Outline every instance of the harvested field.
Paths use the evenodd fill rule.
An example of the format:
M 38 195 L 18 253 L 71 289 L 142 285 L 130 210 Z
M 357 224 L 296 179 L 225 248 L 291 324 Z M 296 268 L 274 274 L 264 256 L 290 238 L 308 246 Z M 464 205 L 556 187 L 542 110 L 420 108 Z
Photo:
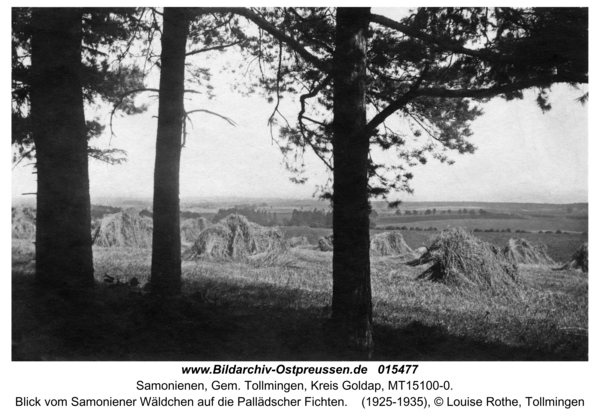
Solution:
M 149 281 L 151 266 L 151 248 L 93 246 L 96 283 L 93 302 L 78 305 L 76 311 L 53 294 L 35 292 L 35 247 L 30 239 L 13 239 L 12 261 L 13 275 L 13 360 L 225 360 L 357 360 L 341 355 L 337 347 L 328 344 L 332 288 L 332 253 L 315 250 L 319 237 L 331 235 L 331 228 L 283 227 L 286 237 L 305 237 L 311 246 L 298 246 L 285 251 L 250 253 L 237 259 L 202 256 L 201 261 L 183 261 L 182 266 L 182 296 L 165 302 L 128 285 L 111 289 L 104 281 L 107 274 L 122 282 L 132 282 L 134 277 L 142 284 Z M 431 263 L 415 267 L 407 266 L 399 256 L 371 256 L 371 274 L 375 347 L 372 359 L 383 361 L 470 360 L 503 361 L 560 360 L 588 360 L 588 275 L 577 270 L 554 270 L 536 265 L 520 265 L 515 297 L 494 291 L 462 290 L 481 286 L 469 283 L 460 288 L 416 278 L 431 267 Z M 510 237 L 525 237 L 533 245 L 547 245 L 549 255 L 563 265 L 586 240 L 588 236 L 567 234 L 474 233 L 477 238 L 504 249 Z M 425 243 L 430 249 L 440 233 L 420 231 L 401 231 L 404 242 L 418 252 Z M 473 270 L 462 253 L 453 264 L 457 274 L 467 275 L 459 264 L 463 261 Z M 243 225 L 238 225 L 238 239 L 243 240 Z M 372 230 L 372 237 L 388 232 Z M 234 234 L 228 225 L 223 225 L 229 234 Z
M 130 208 L 121 212 L 105 216 L 101 221 L 99 233 L 94 244 L 98 246 L 107 247 L 126 247 L 149 248 L 152 244 L 152 219 L 140 216 L 137 209 Z
M 581 234 L 546 234 L 530 233 L 526 234 L 510 233 L 473 232 L 474 236 L 484 241 L 492 244 L 500 248 L 504 248 L 510 238 L 514 238 L 525 237 L 531 244 L 546 247 L 548 255 L 552 259 L 560 264 L 570 261 L 572 255 L 583 243 L 587 241 L 588 237 Z M 311 245 L 317 245 L 320 237 L 331 234 L 331 229 L 302 227 L 287 227 L 285 226 L 280 228 L 285 232 L 286 237 L 306 236 Z M 401 232 L 408 246 L 412 248 L 417 248 L 428 245 L 431 239 L 439 235 L 439 232 L 407 230 Z M 384 230 L 379 230 L 371 229 L 371 236 L 387 232 Z
M 344 357 L 338 349 L 327 344 L 327 325 L 330 315 L 331 291 L 331 252 L 322 252 L 307 248 L 294 248 L 285 254 L 294 258 L 293 268 L 282 262 L 251 268 L 247 260 L 183 262 L 183 294 L 168 305 L 165 300 L 134 293 L 128 288 L 108 289 L 103 280 L 106 273 L 128 283 L 135 276 L 144 284 L 150 275 L 151 253 L 150 249 L 94 247 L 96 290 L 94 299 L 74 314 L 66 303 L 57 308 L 57 297 L 33 291 L 34 247 L 30 242 L 13 240 L 13 360 L 110 360 L 258 361 L 357 360 Z M 524 288 L 520 297 L 500 297 L 489 291 L 457 291 L 445 285 L 414 279 L 426 267 L 412 268 L 387 257 L 373 257 L 372 279 L 375 349 L 372 359 L 380 361 L 561 361 L 588 361 L 588 276 L 577 271 L 558 271 L 525 265 L 520 270 Z

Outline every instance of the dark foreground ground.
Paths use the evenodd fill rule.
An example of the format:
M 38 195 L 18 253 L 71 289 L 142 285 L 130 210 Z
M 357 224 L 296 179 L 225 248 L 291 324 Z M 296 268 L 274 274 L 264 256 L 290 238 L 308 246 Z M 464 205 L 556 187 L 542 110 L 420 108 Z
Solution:
M 12 360 L 162 360 L 348 360 L 357 358 L 330 342 L 331 252 L 321 252 L 310 246 L 291 249 L 269 263 L 254 263 L 246 261 L 188 260 L 183 262 L 183 295 L 173 299 L 162 299 L 125 286 L 110 288 L 102 280 L 107 273 L 125 283 L 135 276 L 144 284 L 150 275 L 150 249 L 93 247 L 96 284 L 93 293 L 74 297 L 40 290 L 34 285 L 35 255 L 31 241 L 13 240 L 12 253 Z M 520 265 L 521 281 L 510 296 L 482 291 L 464 291 L 442 284 L 416 279 L 425 267 L 405 266 L 405 257 L 382 257 L 371 258 L 375 349 L 371 359 L 381 361 L 401 360 L 428 361 L 579 361 L 588 359 L 588 275 L 579 271 L 554 271 L 552 266 Z M 580 235 L 540 235 L 527 235 L 534 243 L 546 245 L 559 266 L 588 237 Z M 285 236 L 304 235 L 313 244 L 327 229 L 287 228 Z M 411 247 L 415 248 L 429 240 L 431 233 L 407 231 L 402 233 Z M 509 234 L 482 234 L 481 239 L 508 241 Z
M 17 276 L 13 282 L 13 360 L 153 360 L 333 360 L 356 359 L 328 343 L 327 317 L 325 312 L 314 309 L 257 308 L 217 307 L 203 301 L 199 295 L 193 294 L 168 301 L 123 291 L 99 290 L 91 297 L 79 300 L 74 304 L 57 294 L 37 294 L 30 277 Z M 378 325 L 374 328 L 376 349 L 371 359 L 383 361 L 403 359 L 415 361 L 480 360 L 487 361 L 586 360 L 585 352 L 581 348 L 585 342 L 582 338 L 570 340 L 571 349 L 556 353 L 514 347 L 454 336 L 441 326 L 432 326 L 413 321 L 400 328 Z M 269 291 L 263 286 L 257 285 L 244 291 Z

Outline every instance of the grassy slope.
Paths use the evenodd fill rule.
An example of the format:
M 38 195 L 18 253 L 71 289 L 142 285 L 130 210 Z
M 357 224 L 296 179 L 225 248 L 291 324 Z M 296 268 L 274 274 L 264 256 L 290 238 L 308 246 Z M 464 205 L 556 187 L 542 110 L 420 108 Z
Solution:
M 134 276 L 146 281 L 150 271 L 150 252 L 146 250 L 97 248 L 94 253 L 98 285 L 94 295 L 78 303 L 68 302 L 54 294 L 36 294 L 32 285 L 32 245 L 16 242 L 13 246 L 13 359 L 18 360 L 296 360 L 352 359 L 326 343 L 331 286 L 331 254 L 296 248 L 279 266 L 255 267 L 243 262 L 184 262 L 184 296 L 169 302 L 133 292 L 125 288 L 109 289 L 101 283 L 104 273 L 126 280 Z M 391 257 L 373 258 L 372 273 L 376 348 L 373 359 L 381 360 L 587 360 L 588 285 L 587 275 L 579 272 L 559 272 L 537 267 L 523 268 L 524 285 L 519 299 L 498 297 L 487 293 L 460 292 L 439 284 L 414 280 L 421 269 L 408 267 Z

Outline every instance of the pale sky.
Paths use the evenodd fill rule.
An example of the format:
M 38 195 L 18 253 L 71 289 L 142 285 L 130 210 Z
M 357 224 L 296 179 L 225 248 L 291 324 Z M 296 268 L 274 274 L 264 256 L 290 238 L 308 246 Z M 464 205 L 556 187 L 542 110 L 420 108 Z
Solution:
M 588 201 L 588 105 L 582 106 L 573 100 L 584 93 L 565 86 L 554 86 L 551 95 L 553 109 L 545 114 L 535 105 L 533 92 L 526 93 L 524 100 L 507 102 L 497 98 L 483 105 L 485 114 L 472 125 L 472 141 L 478 149 L 473 155 L 448 154 L 457 162 L 451 167 L 432 159 L 424 166 L 414 167 L 412 185 L 416 193 L 411 196 L 399 194 L 395 197 L 408 201 L 442 200 L 447 201 L 502 201 L 563 203 Z M 308 182 L 301 186 L 289 181 L 290 174 L 284 168 L 280 151 L 272 142 L 267 122 L 274 106 L 258 95 L 243 97 L 230 89 L 237 76 L 217 74 L 222 60 L 236 60 L 228 54 L 213 54 L 219 59 L 205 60 L 201 65 L 213 67 L 216 98 L 210 101 L 203 97 L 189 96 L 185 106 L 188 110 L 202 108 L 217 112 L 234 120 L 238 126 L 233 127 L 217 117 L 204 114 L 193 114 L 186 147 L 182 151 L 181 178 L 181 198 L 242 197 L 311 198 L 317 186 L 324 184 L 328 176 L 322 163 L 307 149 L 306 156 Z M 144 115 L 120 117 L 115 121 L 114 130 L 117 136 L 112 138 L 111 145 L 128 152 L 128 162 L 120 166 L 111 166 L 90 160 L 91 193 L 92 199 L 104 197 L 152 197 L 152 191 L 157 105 L 152 105 Z M 36 190 L 35 176 L 31 174 L 32 167 L 19 166 L 12 171 L 12 198 Z M 288 120 L 295 120 L 298 104 L 287 101 L 282 108 Z M 110 135 L 108 126 L 105 135 L 93 141 L 96 146 L 108 146 Z M 98 109 L 100 117 L 108 124 L 108 107 Z M 393 151 L 383 157 L 393 162 Z M 139 99 L 152 103 L 154 99 L 144 96 Z M 159 84 L 156 76 L 147 86 Z

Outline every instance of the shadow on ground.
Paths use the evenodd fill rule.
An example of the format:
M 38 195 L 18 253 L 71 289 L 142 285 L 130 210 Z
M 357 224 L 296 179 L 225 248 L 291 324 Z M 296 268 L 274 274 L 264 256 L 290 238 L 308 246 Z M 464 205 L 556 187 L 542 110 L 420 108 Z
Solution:
M 75 297 L 38 290 L 30 274 L 13 274 L 12 335 L 12 360 L 19 361 L 57 360 L 109 360 L 113 361 L 256 360 L 298 361 L 311 360 L 352 360 L 358 358 L 328 343 L 328 311 L 324 308 L 275 307 L 268 305 L 221 303 L 208 300 L 199 292 L 168 300 L 133 292 L 126 288 L 113 290 L 99 284 L 93 293 L 85 296 Z M 371 359 L 382 361 L 449 361 L 453 360 L 474 361 L 588 360 L 582 354 L 566 355 L 488 343 L 451 335 L 445 328 L 412 322 L 401 328 L 375 326 L 375 350 Z M 243 286 L 239 291 L 269 292 L 268 285 L 257 283 Z M 278 291 L 273 296 L 290 297 Z

